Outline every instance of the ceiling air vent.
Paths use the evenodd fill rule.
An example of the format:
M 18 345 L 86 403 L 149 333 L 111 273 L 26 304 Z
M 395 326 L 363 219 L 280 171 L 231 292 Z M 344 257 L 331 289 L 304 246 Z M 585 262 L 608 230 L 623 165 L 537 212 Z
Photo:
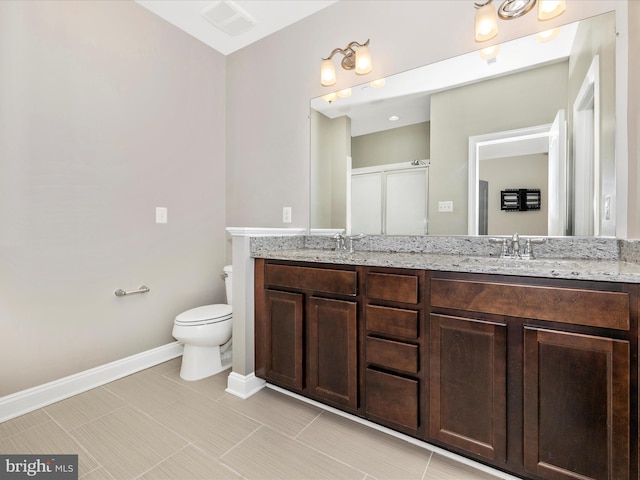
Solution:
M 205 18 L 217 28 L 231 36 L 236 36 L 246 32 L 253 28 L 257 22 L 245 11 L 238 6 L 234 2 L 227 0 L 221 0 L 213 3 L 202 11 L 201 15 Z

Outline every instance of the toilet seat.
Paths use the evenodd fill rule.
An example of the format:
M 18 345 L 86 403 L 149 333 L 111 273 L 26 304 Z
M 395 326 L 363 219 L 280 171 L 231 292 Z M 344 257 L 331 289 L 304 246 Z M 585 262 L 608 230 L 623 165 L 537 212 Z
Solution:
M 177 325 L 202 325 L 220 322 L 232 318 L 232 306 L 224 304 L 214 304 L 193 308 L 182 313 L 177 316 L 174 323 Z

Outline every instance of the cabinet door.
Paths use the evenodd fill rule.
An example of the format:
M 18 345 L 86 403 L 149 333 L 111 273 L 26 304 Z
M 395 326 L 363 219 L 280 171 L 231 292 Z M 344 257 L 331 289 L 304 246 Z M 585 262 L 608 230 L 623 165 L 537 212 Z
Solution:
M 315 397 L 345 407 L 356 410 L 357 406 L 357 304 L 353 302 L 312 297 L 308 301 L 307 319 L 309 376 L 307 384 L 311 394 Z
M 430 423 L 429 430 L 431 438 L 494 461 L 506 462 L 506 325 L 477 320 L 439 315 L 431 315 L 430 342 Z
M 629 385 L 630 379 L 629 342 L 612 339 L 526 327 L 524 335 L 524 461 L 526 471 L 550 479 L 629 479 Z
M 265 290 L 265 329 L 264 348 L 266 379 L 280 385 L 293 388 L 301 391 L 303 387 L 303 295 L 298 293 L 291 293 Z

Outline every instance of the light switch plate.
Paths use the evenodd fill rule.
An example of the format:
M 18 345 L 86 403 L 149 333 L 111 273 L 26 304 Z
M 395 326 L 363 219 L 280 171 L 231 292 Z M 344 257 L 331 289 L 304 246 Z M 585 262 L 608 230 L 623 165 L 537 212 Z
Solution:
M 282 211 L 283 219 L 283 223 L 291 223 L 292 221 L 292 207 L 283 207 L 283 213 Z
M 156 223 L 159 223 L 166 224 L 168 220 L 168 212 L 166 207 L 156 207 Z

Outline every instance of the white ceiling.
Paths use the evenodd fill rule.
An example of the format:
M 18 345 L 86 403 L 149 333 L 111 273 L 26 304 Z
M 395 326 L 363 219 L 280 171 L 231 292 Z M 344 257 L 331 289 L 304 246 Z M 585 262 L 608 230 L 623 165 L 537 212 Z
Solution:
M 339 0 L 253 0 L 134 0 L 139 4 L 206 44 L 223 54 L 227 55 L 325 8 Z M 200 14 L 203 10 L 222 1 L 237 6 L 255 20 L 255 27 L 245 33 L 235 36 L 230 36 L 217 28 Z

